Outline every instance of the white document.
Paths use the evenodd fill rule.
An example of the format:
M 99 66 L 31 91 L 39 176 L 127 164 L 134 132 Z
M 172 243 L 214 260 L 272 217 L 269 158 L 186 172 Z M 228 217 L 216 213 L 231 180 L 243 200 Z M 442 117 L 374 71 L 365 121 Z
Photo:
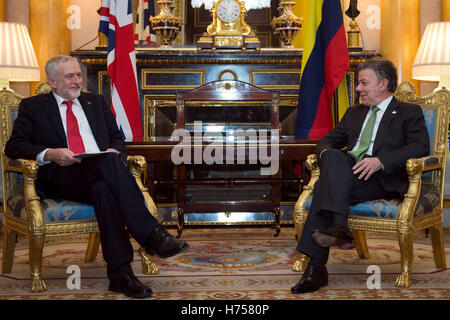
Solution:
M 109 153 L 116 154 L 120 154 L 120 152 L 118 151 L 101 151 L 101 152 L 83 153 L 76 154 L 72 157 L 77 158 L 83 158 L 95 156 Z

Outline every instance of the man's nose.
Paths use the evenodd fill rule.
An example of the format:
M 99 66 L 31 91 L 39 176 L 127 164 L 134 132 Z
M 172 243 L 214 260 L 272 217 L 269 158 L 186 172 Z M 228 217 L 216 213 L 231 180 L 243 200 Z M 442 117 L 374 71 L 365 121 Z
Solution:
M 83 79 L 81 75 L 75 75 L 74 78 L 74 82 L 78 83 L 82 83 L 83 81 Z

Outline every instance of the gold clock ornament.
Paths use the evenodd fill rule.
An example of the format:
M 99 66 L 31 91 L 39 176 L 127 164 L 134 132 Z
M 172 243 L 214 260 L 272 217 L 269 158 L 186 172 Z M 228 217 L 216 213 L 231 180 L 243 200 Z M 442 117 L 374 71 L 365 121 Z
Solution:
M 197 42 L 197 47 L 200 49 L 247 49 L 260 49 L 260 41 L 245 20 L 247 13 L 244 1 L 234 0 L 218 0 L 218 2 L 214 2 L 210 12 L 212 18 L 212 22 L 207 28 L 207 32 L 204 33 Z

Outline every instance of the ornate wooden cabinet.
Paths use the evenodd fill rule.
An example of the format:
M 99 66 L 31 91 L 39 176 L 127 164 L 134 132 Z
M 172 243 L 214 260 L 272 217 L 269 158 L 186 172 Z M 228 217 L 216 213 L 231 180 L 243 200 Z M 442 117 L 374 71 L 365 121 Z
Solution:
M 260 50 L 198 50 L 194 48 L 183 47 L 170 49 L 144 48 L 136 50 L 138 83 L 144 132 L 144 142 L 140 144 L 128 144 L 130 152 L 138 153 L 144 151 L 148 154 L 148 158 L 161 157 L 157 161 L 149 165 L 150 171 L 152 194 L 159 207 L 160 215 L 165 223 L 177 223 L 177 198 L 173 186 L 166 182 L 177 178 L 177 170 L 168 159 L 167 151 L 170 156 L 170 136 L 177 127 L 176 118 L 176 95 L 216 80 L 239 80 L 269 91 L 276 91 L 279 96 L 280 118 L 280 184 L 280 216 L 281 224 L 292 223 L 293 206 L 300 192 L 302 179 L 292 174 L 293 160 L 304 160 L 307 154 L 314 150 L 314 142 L 299 142 L 292 138 L 294 134 L 297 104 L 300 80 L 302 49 L 264 48 Z M 76 51 L 71 54 L 79 58 L 83 66 L 88 90 L 109 97 L 109 80 L 106 68 L 106 51 Z M 203 212 L 201 216 L 189 215 L 188 223 L 224 223 L 273 223 L 273 212 L 253 213 L 245 218 L 228 212 L 206 214 Z M 358 64 L 368 58 L 380 55 L 376 52 L 350 53 L 351 67 L 347 74 L 348 91 L 351 104 L 358 98 L 354 90 L 356 81 L 355 72 Z M 248 123 L 236 121 L 231 125 L 245 127 Z M 219 171 L 223 174 L 223 168 L 211 168 L 211 175 Z M 230 127 L 226 114 L 221 121 Z M 269 193 L 262 190 L 260 197 L 266 197 Z M 240 193 L 250 192 L 248 188 Z
M 280 105 L 292 106 L 292 112 L 281 124 L 282 135 L 293 135 L 295 127 L 295 112 L 297 105 L 300 77 L 302 50 L 281 48 L 263 48 L 259 50 L 225 50 L 215 51 L 211 50 L 199 51 L 195 48 L 174 48 L 170 49 L 150 48 L 136 49 L 138 83 L 145 140 L 153 139 L 158 136 L 167 136 L 172 132 L 174 124 L 164 117 L 160 110 L 175 105 L 176 92 L 190 90 L 212 81 L 221 80 L 237 80 L 246 82 L 266 90 L 277 90 L 280 95 Z M 80 50 L 71 53 L 78 57 L 85 68 L 88 90 L 102 94 L 109 98 L 109 80 L 106 68 L 106 51 L 98 51 Z M 358 64 L 371 57 L 381 55 L 375 51 L 350 53 L 351 68 L 347 73 L 347 79 L 350 103 L 356 100 L 355 85 L 356 81 L 355 72 Z

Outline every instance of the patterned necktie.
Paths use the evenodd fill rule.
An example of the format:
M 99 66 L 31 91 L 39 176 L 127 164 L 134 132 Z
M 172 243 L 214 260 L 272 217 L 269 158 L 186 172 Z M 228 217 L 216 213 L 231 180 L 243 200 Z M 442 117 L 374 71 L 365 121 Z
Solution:
M 63 101 L 63 104 L 67 104 L 66 119 L 67 135 L 69 147 L 70 150 L 76 154 L 85 152 L 84 144 L 82 139 L 80 133 L 77 120 L 72 110 L 72 106 L 73 102 L 71 101 Z
M 360 140 L 360 143 L 357 149 L 353 151 L 349 151 L 348 154 L 349 154 L 354 158 L 356 162 L 360 161 L 363 157 L 365 153 L 368 149 L 369 148 L 374 127 L 376 118 L 376 114 L 380 109 L 376 106 L 374 106 L 371 111 L 371 113 L 367 122 L 362 132 Z

